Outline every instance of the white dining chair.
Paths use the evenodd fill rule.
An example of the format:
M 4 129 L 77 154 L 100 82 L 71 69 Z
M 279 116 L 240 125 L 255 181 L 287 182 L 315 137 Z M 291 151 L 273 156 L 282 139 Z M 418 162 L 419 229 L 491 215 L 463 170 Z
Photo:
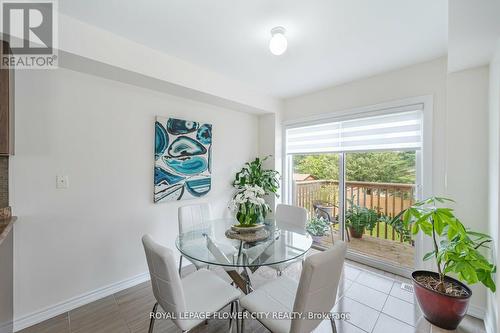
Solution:
M 184 332 L 189 331 L 205 321 L 205 319 L 199 316 L 186 317 L 182 315 L 188 313 L 198 314 L 218 312 L 230 304 L 238 311 L 238 300 L 241 295 L 240 291 L 230 285 L 215 273 L 205 269 L 201 269 L 181 279 L 177 271 L 172 250 L 162 246 L 155 242 L 150 235 L 144 235 L 142 239 L 150 273 L 153 292 L 156 302 L 153 308 L 149 329 L 149 333 L 153 332 L 156 314 L 158 310 L 158 304 L 166 313 L 170 314 L 175 325 Z
M 224 253 L 218 245 L 209 235 L 205 235 L 208 250 L 222 267 L 222 269 L 227 272 L 234 271 L 238 269 L 232 266 L 233 261 Z M 238 313 L 238 304 L 232 302 L 230 311 L 232 314 L 235 309 Z M 234 319 L 230 317 L 229 324 L 230 330 Z M 231 282 L 231 286 L 235 287 L 234 286 L 234 282 Z
M 199 204 L 194 204 L 182 206 L 178 208 L 178 224 L 179 234 L 185 233 L 193 230 L 201 225 L 203 225 L 212 218 L 212 216 L 210 204 L 206 203 Z M 201 268 L 208 268 L 208 264 L 188 258 L 187 258 L 195 267 L 197 270 Z M 183 256 L 181 253 L 179 262 L 179 266 L 178 270 L 180 275 L 181 275 Z
M 286 229 L 287 230 L 304 234 L 307 231 L 305 230 L 307 221 L 307 210 L 301 207 L 290 205 L 282 204 L 278 204 L 276 209 L 275 218 L 276 223 L 277 227 Z M 269 266 L 275 270 L 276 270 L 278 276 L 281 276 L 283 270 L 290 266 L 294 263 L 303 259 L 303 257 L 294 260 L 279 264 L 275 265 Z
M 276 210 L 275 215 L 276 225 L 279 227 L 285 227 L 292 231 L 301 233 L 305 233 L 305 228 L 307 220 L 307 210 L 301 207 L 296 206 L 292 205 L 282 204 L 278 204 Z
M 298 283 L 290 278 L 283 276 L 266 284 L 240 299 L 240 304 L 243 310 L 252 313 L 301 313 L 305 316 L 309 313 L 330 313 L 334 306 L 338 287 L 343 267 L 347 247 L 345 243 L 337 240 L 332 248 L 323 252 L 311 255 L 305 259 L 300 278 Z M 273 318 L 273 316 L 259 316 L 258 320 L 269 330 L 275 333 L 310 333 L 322 322 L 322 318 L 309 319 L 293 317 L 289 319 Z M 335 320 L 330 316 L 332 331 L 336 332 Z M 242 318 L 241 325 L 241 332 L 243 332 L 244 326 Z

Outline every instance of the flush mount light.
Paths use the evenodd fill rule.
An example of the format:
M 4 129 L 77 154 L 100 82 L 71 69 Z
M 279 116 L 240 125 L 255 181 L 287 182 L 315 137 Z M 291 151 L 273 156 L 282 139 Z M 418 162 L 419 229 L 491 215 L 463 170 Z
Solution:
M 285 36 L 286 31 L 283 27 L 279 26 L 274 28 L 271 31 L 271 39 L 269 43 L 269 48 L 271 53 L 275 55 L 281 55 L 286 51 L 287 47 L 287 40 Z

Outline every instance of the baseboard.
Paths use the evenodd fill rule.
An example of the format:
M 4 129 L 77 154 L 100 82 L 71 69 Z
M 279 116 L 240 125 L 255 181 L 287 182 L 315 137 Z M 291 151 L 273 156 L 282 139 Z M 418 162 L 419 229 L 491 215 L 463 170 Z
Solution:
M 124 280 L 103 287 L 80 295 L 38 311 L 14 319 L 14 332 L 16 332 L 71 310 L 81 306 L 108 296 L 120 291 L 134 286 L 147 281 L 150 279 L 148 271 L 146 272 Z
M 485 308 L 470 304 L 468 309 L 467 314 L 473 317 L 483 320 L 485 320 L 486 313 Z

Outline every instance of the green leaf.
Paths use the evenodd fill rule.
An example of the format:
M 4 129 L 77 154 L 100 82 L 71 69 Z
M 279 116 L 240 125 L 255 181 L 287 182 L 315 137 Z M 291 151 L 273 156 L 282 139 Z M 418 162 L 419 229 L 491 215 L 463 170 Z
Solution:
M 492 291 L 496 291 L 496 286 L 492 276 L 496 271 L 496 266 L 489 262 L 481 253 L 478 249 L 485 246 L 492 238 L 488 235 L 478 232 L 467 230 L 456 216 L 451 208 L 437 206 L 437 204 L 444 204 L 454 202 L 451 199 L 439 197 L 431 197 L 415 204 L 404 212 L 403 219 L 413 219 L 412 232 L 414 235 L 420 230 L 429 237 L 435 235 L 439 242 L 438 248 L 424 255 L 424 260 L 428 260 L 434 257 L 438 266 L 443 268 L 443 274 L 453 273 L 457 274 L 458 279 L 468 284 L 472 284 L 480 282 Z
M 473 236 L 483 239 L 483 238 L 486 239 L 490 239 L 492 238 L 488 235 L 483 233 L 471 231 L 466 231 L 467 234 Z
M 416 223 L 415 222 L 412 226 L 412 234 L 414 235 L 418 234 L 419 230 L 419 225 Z
M 426 261 L 434 257 L 435 257 L 436 252 L 435 251 L 431 251 L 424 255 L 423 260 Z

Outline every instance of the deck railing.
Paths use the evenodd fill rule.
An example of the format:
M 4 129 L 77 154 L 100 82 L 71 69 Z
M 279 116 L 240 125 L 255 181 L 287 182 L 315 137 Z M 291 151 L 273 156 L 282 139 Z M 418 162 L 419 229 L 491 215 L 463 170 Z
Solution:
M 347 181 L 346 188 L 347 209 L 353 204 L 373 209 L 384 215 L 391 217 L 395 216 L 403 210 L 411 206 L 414 202 L 415 186 L 411 184 L 385 183 Z M 313 180 L 311 181 L 296 181 L 295 186 L 296 200 L 295 204 L 308 210 L 311 217 L 314 213 L 314 203 L 321 203 L 326 206 L 330 206 L 332 216 L 338 216 L 339 210 L 338 206 L 339 202 L 339 185 L 337 180 Z M 373 230 L 364 232 L 366 234 L 380 238 L 403 242 L 403 239 L 391 226 L 384 222 L 379 222 Z

